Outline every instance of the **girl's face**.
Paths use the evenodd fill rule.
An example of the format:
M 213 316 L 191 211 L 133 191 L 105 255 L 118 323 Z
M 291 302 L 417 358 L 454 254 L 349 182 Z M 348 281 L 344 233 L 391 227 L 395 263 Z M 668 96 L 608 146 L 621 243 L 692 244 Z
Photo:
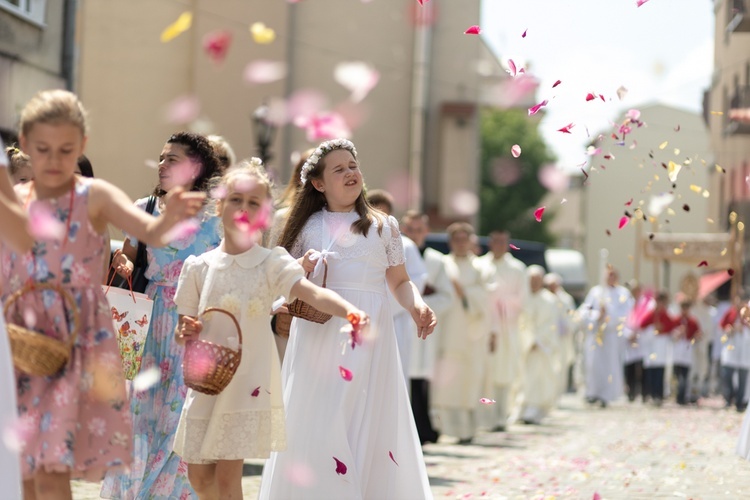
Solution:
M 12 176 L 13 184 L 20 184 L 28 182 L 34 178 L 33 171 L 30 165 L 27 163 L 18 169 Z
M 173 187 L 182 186 L 187 190 L 191 189 L 200 172 L 200 166 L 187 156 L 187 152 L 184 145 L 172 143 L 166 143 L 159 157 L 158 173 L 160 188 L 164 191 L 170 191 Z
M 35 123 L 26 135 L 21 135 L 19 139 L 23 151 L 30 157 L 31 167 L 36 186 L 52 190 L 61 189 L 68 189 L 73 178 L 77 167 L 77 160 L 83 153 L 86 142 L 86 138 L 79 127 L 70 123 L 49 124 L 45 123 Z
M 362 192 L 363 182 L 362 175 L 357 162 L 349 151 L 345 149 L 337 149 L 327 154 L 324 158 L 325 165 L 321 178 L 317 179 L 312 179 L 313 185 L 317 190 L 323 193 L 330 209 L 334 211 L 340 211 L 351 210 Z
M 264 206 L 269 209 L 270 203 L 267 186 L 257 181 L 253 176 L 242 176 L 235 179 L 228 187 L 227 196 L 219 203 L 219 212 L 222 222 L 226 239 L 241 247 L 248 248 L 253 244 L 255 235 L 261 235 L 259 230 L 265 221 L 259 221 L 257 217 L 266 217 Z

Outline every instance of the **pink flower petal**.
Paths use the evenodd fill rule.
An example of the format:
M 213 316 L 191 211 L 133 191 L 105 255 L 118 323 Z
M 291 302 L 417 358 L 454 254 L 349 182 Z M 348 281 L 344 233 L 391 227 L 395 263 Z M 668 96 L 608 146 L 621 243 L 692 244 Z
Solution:
M 542 217 L 546 207 L 544 206 L 537 208 L 534 212 L 534 216 L 537 222 L 541 222 L 542 221 Z
M 223 62 L 227 54 L 232 41 L 232 33 L 225 30 L 218 30 L 206 34 L 203 39 L 203 49 L 211 60 L 216 64 Z
M 464 34 L 468 34 L 477 35 L 481 33 L 481 29 L 478 25 L 474 25 L 470 27 L 464 32 Z
M 575 125 L 572 123 L 569 124 L 557 130 L 560 132 L 569 134 L 573 133 L 569 130 Z
M 512 250 L 520 250 L 520 248 L 513 244 L 509 244 L 509 248 Z
M 511 149 L 511 153 L 514 158 L 518 158 L 521 154 L 522 151 L 520 146 L 516 144 L 514 145 L 513 145 Z
M 354 102 L 361 102 L 366 96 L 377 84 L 379 80 L 379 73 L 371 66 L 363 62 L 349 62 L 347 63 L 339 63 L 334 70 L 334 79 L 351 92 L 351 100 Z
M 588 93 L 586 97 L 586 100 L 587 102 L 595 99 L 597 97 L 592 93 Z
M 622 216 L 620 220 L 618 225 L 618 229 L 621 229 L 627 225 L 630 219 L 626 216 Z
M 543 100 L 543 101 L 535 105 L 528 109 L 528 115 L 531 116 L 536 114 L 540 109 L 548 104 L 548 100 Z
M 592 500 L 601 500 L 601 496 L 597 493 L 599 492 L 595 492 L 593 496 Z M 647 0 L 642 0 L 645 1 L 649 1 Z
M 636 4 L 638 8 L 639 7 L 648 2 L 650 0 L 637 0 Z M 597 500 L 596 498 L 595 500 Z
M 627 203 L 626 201 L 625 206 L 631 206 L 633 202 L 633 198 L 631 198 Z
M 570 181 L 568 174 L 563 169 L 551 164 L 549 164 L 540 169 L 538 173 L 538 178 L 540 183 L 549 190 L 556 193 L 563 192 L 568 188 Z
M 639 120 L 641 113 L 639 110 L 635 109 L 631 109 L 626 113 L 626 117 L 630 119 L 635 121 Z
M 523 37 L 521 38 L 525 38 L 527 35 L 527 30 L 524 30 L 524 31 L 521 36 Z
M 513 60 L 511 59 L 508 60 L 509 71 L 508 71 L 511 75 L 512 76 L 516 76 L 517 72 L 517 69 L 515 64 Z
M 340 137 L 347 138 L 351 136 L 351 131 L 342 116 L 335 112 L 325 112 L 304 117 L 299 117 L 294 120 L 295 125 L 306 130 L 307 138 L 308 142 L 317 142 Z
M 605 97 L 601 94 L 598 94 L 599 98 L 604 102 L 606 102 L 606 101 Z
M 197 220 L 192 219 L 181 222 L 177 224 L 164 235 L 162 239 L 165 243 L 172 243 L 170 242 L 186 239 L 196 234 L 200 229 L 200 224 Z
M 339 371 L 342 378 L 346 381 L 350 381 L 353 379 L 353 375 L 351 371 L 341 366 L 339 366 Z
M 481 398 L 479 402 L 485 405 L 492 405 L 496 403 L 496 401 L 492 399 L 486 398 Z
M 53 241 L 51 240 L 62 241 L 65 236 L 66 226 L 54 216 L 54 214 L 48 207 L 41 203 L 33 202 L 29 208 L 29 229 L 31 234 L 35 239 Z
M 175 99 L 168 104 L 165 116 L 166 122 L 173 124 L 186 124 L 196 120 L 200 112 L 200 103 L 197 97 L 190 95 L 185 95 Z
M 399 465 L 395 459 L 393 454 L 390 450 L 389 452 L 389 456 L 392 461 L 398 466 Z
M 252 391 L 251 396 L 254 397 L 258 397 L 259 395 L 260 390 L 260 386 L 258 386 Z
M 451 206 L 457 214 L 467 216 L 473 215 L 478 212 L 480 203 L 478 196 L 474 192 L 467 190 L 459 190 L 453 194 L 451 201 Z
M 347 472 L 347 466 L 341 461 L 335 457 L 333 457 L 334 460 L 336 464 L 336 473 L 340 475 L 345 475 Z
M 256 60 L 246 65 L 243 74 L 244 81 L 251 84 L 264 84 L 273 82 L 284 78 L 287 73 L 287 69 L 285 63 L 276 61 L 262 60 Z
M 556 81 L 552 86 L 552 88 L 554 88 L 561 84 L 562 83 L 561 80 L 556 80 Z

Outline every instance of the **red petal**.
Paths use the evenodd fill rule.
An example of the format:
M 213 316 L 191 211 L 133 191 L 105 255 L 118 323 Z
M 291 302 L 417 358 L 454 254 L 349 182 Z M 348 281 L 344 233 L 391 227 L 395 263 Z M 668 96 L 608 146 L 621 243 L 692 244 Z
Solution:
M 204 50 L 210 59 L 217 63 L 222 62 L 226 56 L 233 37 L 230 31 L 219 30 L 207 34 L 203 40 L 203 46 Z
M 698 267 L 706 267 L 708 266 L 708 262 L 704 260 L 705 261 L 701 261 L 698 265 Z
M 260 386 L 256 387 L 251 394 L 252 397 L 258 397 L 259 395 L 260 390 Z
M 353 377 L 353 375 L 351 371 L 339 365 L 339 369 L 341 377 L 346 381 L 351 381 Z
M 582 166 L 581 169 L 581 170 L 584 176 L 585 176 L 585 180 L 587 180 L 589 176 L 589 175 L 583 168 Z
M 562 80 L 557 80 L 552 86 L 552 88 L 554 88 L 563 82 L 560 81 Z
M 398 466 L 399 465 L 396 461 L 394 457 L 392 452 L 390 450 L 389 452 L 389 456 L 392 461 Z
M 601 500 L 601 496 L 597 493 L 599 492 L 595 492 L 593 496 L 592 500 Z
M 621 229 L 627 225 L 629 221 L 629 218 L 625 216 L 623 216 L 620 220 L 618 225 L 618 229 Z
M 509 244 L 509 248 L 512 250 L 520 250 L 520 248 L 512 244 Z
M 541 222 L 542 218 L 544 212 L 546 207 L 542 205 L 542 207 L 537 208 L 534 213 L 534 216 L 537 222 Z
M 557 130 L 560 132 L 564 133 L 571 134 L 570 129 L 575 125 L 572 123 L 569 124 Z
M 597 97 L 592 93 L 588 93 L 586 97 L 586 100 L 587 102 L 595 99 Z
M 336 473 L 340 475 L 345 475 L 347 472 L 347 466 L 341 461 L 335 457 L 332 457 L 334 460 L 336 464 Z
M 600 99 L 604 102 L 606 102 L 604 96 L 601 94 L 599 94 Z
M 527 34 L 527 30 L 525 30 L 522 35 L 522 38 L 525 38 Z
M 633 198 L 631 198 L 627 203 L 626 201 L 625 206 L 631 206 L 633 202 Z
M 729 276 L 733 276 L 735 272 L 733 269 L 728 269 L 727 272 L 729 275 Z
M 463 33 L 465 34 L 469 34 L 476 35 L 480 34 L 481 30 L 481 29 L 478 25 L 474 25 L 470 27 Z
M 540 109 L 548 104 L 548 100 L 543 100 L 543 101 L 535 105 L 528 109 L 528 115 L 530 116 L 536 114 L 539 110 Z

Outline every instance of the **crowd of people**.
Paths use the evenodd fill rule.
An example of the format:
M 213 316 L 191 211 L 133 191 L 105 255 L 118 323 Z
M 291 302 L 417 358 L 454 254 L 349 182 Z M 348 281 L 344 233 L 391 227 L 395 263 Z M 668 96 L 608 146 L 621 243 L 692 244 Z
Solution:
M 133 203 L 121 189 L 94 176 L 91 164 L 83 155 L 88 132 L 85 108 L 73 93 L 59 90 L 38 93 L 21 112 L 18 146 L 7 148 L 9 174 L 0 171 L 0 291 L 5 301 L 14 296 L 4 321 L 71 343 L 68 361 L 49 377 L 13 370 L 6 326 L 0 316 L 0 425 L 16 446 L 0 446 L 0 489 L 11 498 L 71 498 L 70 479 L 102 481 L 102 498 L 239 499 L 244 459 L 265 458 L 260 498 L 432 498 L 421 446 L 443 439 L 462 445 L 472 443 L 480 432 L 506 432 L 510 423 L 541 424 L 565 393 L 584 388 L 587 402 L 605 407 L 624 395 L 661 405 L 676 377 L 676 403 L 687 405 L 720 387 L 728 405 L 744 411 L 750 354 L 750 315 L 740 302 L 722 305 L 680 296 L 676 309 L 667 293 L 642 290 L 636 282 L 621 287 L 617 270 L 609 268 L 601 285 L 594 286 L 579 306 L 565 290 L 560 276 L 514 258 L 508 231 L 491 231 L 488 252 L 481 256 L 474 227 L 459 221 L 447 227 L 449 252 L 445 255 L 425 244 L 431 222 L 426 214 L 410 209 L 397 221 L 392 197 L 383 190 L 366 190 L 357 149 L 346 139 L 328 140 L 301 155 L 285 192 L 279 197 L 260 159 L 237 161 L 227 141 L 190 132 L 173 133 L 162 147 L 153 193 Z M 139 246 L 145 246 L 145 291 L 154 305 L 139 370 L 158 373 L 157 380 L 145 387 L 125 379 L 120 367 L 118 340 L 103 287 L 115 273 L 127 278 L 135 273 Z M 216 395 L 187 387 L 183 374 L 184 354 L 200 338 L 242 353 L 230 382 Z M 204 312 L 215 307 L 236 319 L 239 336 L 205 322 Z M 110 224 L 127 235 L 122 249 L 110 255 L 108 233 Z M 746 421 L 738 450 L 750 458 L 750 421 Z

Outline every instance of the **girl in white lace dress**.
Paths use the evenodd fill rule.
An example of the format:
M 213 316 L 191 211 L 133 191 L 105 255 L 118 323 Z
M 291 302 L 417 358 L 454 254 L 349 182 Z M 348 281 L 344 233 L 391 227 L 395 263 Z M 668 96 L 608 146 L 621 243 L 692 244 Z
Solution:
M 180 343 L 201 332 L 202 322 L 196 317 L 208 307 L 218 307 L 232 313 L 240 324 L 242 336 L 242 358 L 237 371 L 229 385 L 219 395 L 211 396 L 189 389 L 176 432 L 174 450 L 188 465 L 188 477 L 193 488 L 201 499 L 242 499 L 241 483 L 243 459 L 268 457 L 271 451 L 284 449 L 286 441 L 279 360 L 268 317 L 274 300 L 281 295 L 291 300 L 296 296 L 323 311 L 343 318 L 349 314 L 367 323 L 366 315 L 331 291 L 320 288 L 303 278 L 303 268 L 282 248 L 268 249 L 254 243 L 259 234 L 259 219 L 264 217 L 264 205 L 271 206 L 270 182 L 259 160 L 254 158 L 225 174 L 215 192 L 223 193 L 217 204 L 217 211 L 224 227 L 224 239 L 218 248 L 186 260 L 181 273 L 175 297 L 180 319 L 176 334 Z M 199 338 L 237 349 L 238 340 L 234 329 L 206 329 Z
M 363 191 L 363 181 L 354 145 L 346 139 L 337 139 L 320 144 L 302 169 L 302 186 L 291 210 L 279 243 L 301 260 L 306 271 L 314 271 L 313 280 L 321 284 L 327 260 L 327 286 L 372 316 L 370 327 L 356 337 L 340 330 L 344 322 L 334 319 L 321 326 L 295 317 L 284 360 L 282 375 L 287 423 L 287 450 L 273 454 L 264 467 L 260 495 L 261 499 L 419 499 L 432 497 L 400 362 L 386 287 L 387 283 L 398 302 L 413 316 L 420 338 L 426 338 L 435 327 L 435 315 L 425 304 L 405 270 L 402 242 L 396 220 L 372 209 L 367 203 Z

